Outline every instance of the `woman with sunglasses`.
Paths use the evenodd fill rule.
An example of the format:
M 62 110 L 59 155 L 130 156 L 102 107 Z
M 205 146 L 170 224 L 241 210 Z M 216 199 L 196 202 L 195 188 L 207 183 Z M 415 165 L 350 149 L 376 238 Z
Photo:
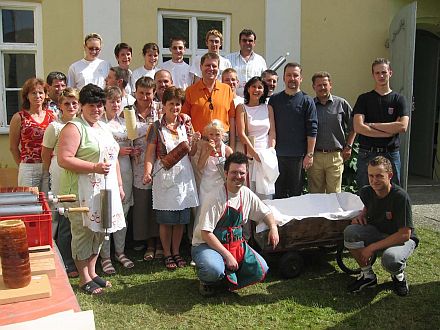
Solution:
M 50 123 L 45 132 L 43 138 L 42 148 L 43 172 L 50 172 L 50 189 L 55 195 L 59 195 L 60 183 L 60 175 L 61 169 L 58 164 L 57 160 L 58 140 L 61 131 L 64 126 L 75 117 L 79 111 L 79 95 L 76 89 L 69 87 L 62 91 L 58 99 L 58 106 L 61 114 L 58 119 Z M 73 278 L 78 277 L 79 275 L 72 257 L 71 246 L 71 234 L 70 223 L 66 217 L 57 214 L 53 220 L 53 234 L 64 263 L 68 277 Z
M 105 79 L 107 76 L 111 66 L 108 62 L 98 58 L 102 45 L 102 39 L 100 35 L 96 33 L 91 33 L 86 36 L 84 42 L 84 50 L 85 54 L 84 58 L 72 64 L 69 68 L 67 78 L 67 86 L 75 88 L 79 90 L 84 86 L 91 83 L 103 88 L 105 87 Z

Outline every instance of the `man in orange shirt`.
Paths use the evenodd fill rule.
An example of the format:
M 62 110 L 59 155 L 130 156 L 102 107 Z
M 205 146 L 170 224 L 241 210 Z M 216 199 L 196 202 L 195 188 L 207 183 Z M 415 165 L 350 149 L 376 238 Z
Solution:
M 229 85 L 222 83 L 217 80 L 219 61 L 219 56 L 214 53 L 207 53 L 201 57 L 201 63 L 202 79 L 197 82 L 186 89 L 186 99 L 181 112 L 187 114 L 192 117 L 192 124 L 195 131 L 203 132 L 204 127 L 216 119 L 220 120 L 229 134 L 229 146 L 235 146 L 235 108 L 233 100 L 233 93 Z

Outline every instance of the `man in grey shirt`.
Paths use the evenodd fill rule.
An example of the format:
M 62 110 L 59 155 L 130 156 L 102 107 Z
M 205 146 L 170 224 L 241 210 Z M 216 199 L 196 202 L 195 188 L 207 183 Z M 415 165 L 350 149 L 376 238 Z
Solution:
M 312 78 L 312 85 L 316 95 L 314 99 L 317 111 L 318 121 L 318 129 L 314 153 L 314 159 L 313 164 L 307 171 L 309 193 L 326 193 L 341 192 L 342 176 L 344 167 L 343 163 L 350 158 L 353 143 L 356 135 L 353 130 L 352 123 L 352 108 L 346 100 L 340 97 L 331 94 L 332 85 L 330 73 L 326 72 L 316 72 Z

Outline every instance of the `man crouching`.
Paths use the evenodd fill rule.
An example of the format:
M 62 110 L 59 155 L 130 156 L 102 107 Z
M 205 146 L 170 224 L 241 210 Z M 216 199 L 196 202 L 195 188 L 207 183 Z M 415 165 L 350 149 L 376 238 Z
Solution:
M 391 274 L 394 292 L 401 297 L 407 295 L 409 290 L 404 272 L 407 260 L 417 246 L 418 240 L 413 226 L 411 205 L 408 194 L 400 187 L 390 182 L 393 175 L 392 166 L 388 159 L 378 155 L 368 163 L 368 174 L 369 184 L 360 189 L 360 197 L 365 206 L 362 212 L 344 231 L 344 243 L 351 253 L 361 268 L 361 273 L 357 280 L 348 286 L 349 292 L 358 292 L 366 288 L 377 285 L 377 278 L 372 269 L 371 258 L 376 252 L 382 252 L 382 267 Z
M 248 245 L 243 236 L 243 226 L 250 218 L 257 222 L 264 221 L 269 227 L 268 243 L 275 248 L 279 241 L 278 230 L 270 210 L 252 191 L 243 185 L 246 179 L 248 167 L 248 157 L 242 153 L 236 152 L 229 156 L 224 165 L 226 184 L 220 186 L 208 194 L 201 206 L 200 216 L 194 232 L 192 243 L 192 257 L 196 264 L 198 277 L 201 281 L 199 291 L 203 296 L 212 296 L 221 289 L 235 290 L 264 280 L 268 267 L 264 259 Z

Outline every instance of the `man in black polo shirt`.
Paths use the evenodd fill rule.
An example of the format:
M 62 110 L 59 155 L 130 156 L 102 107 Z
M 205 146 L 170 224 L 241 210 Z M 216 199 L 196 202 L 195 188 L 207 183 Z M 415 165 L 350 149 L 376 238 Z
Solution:
M 346 100 L 340 97 L 331 94 L 332 84 L 331 77 L 328 72 L 322 71 L 314 74 L 312 78 L 313 88 L 316 94 L 314 101 L 316 106 L 318 119 L 318 130 L 314 152 L 314 157 L 313 164 L 307 173 L 309 193 L 330 193 L 341 192 L 342 178 L 344 167 L 344 162 L 350 158 L 353 143 L 356 135 L 352 128 L 352 108 Z
M 372 74 L 375 81 L 375 89 L 359 96 L 354 108 L 354 130 L 359 136 L 358 140 L 360 147 L 357 162 L 357 183 L 359 188 L 368 184 L 367 167 L 368 162 L 376 156 L 381 155 L 387 158 L 391 161 L 393 168 L 393 182 L 400 184 L 400 170 L 401 164 L 399 150 L 399 133 L 403 133 L 407 130 L 409 119 L 409 110 L 403 96 L 391 90 L 389 80 L 392 75 L 389 59 L 379 58 L 372 63 Z
M 377 156 L 368 163 L 368 172 L 369 186 L 364 186 L 360 191 L 360 197 L 365 206 L 361 214 L 356 218 L 352 220 L 352 224 L 346 227 L 344 231 L 344 244 L 349 250 L 361 268 L 361 273 L 357 280 L 348 286 L 349 292 L 358 292 L 366 288 L 375 286 L 377 282 L 376 274 L 372 271 L 371 257 L 378 252 L 382 251 L 381 259 L 383 268 L 391 274 L 394 290 L 400 297 L 408 294 L 408 285 L 404 272 L 407 260 L 417 246 L 418 241 L 412 220 L 412 213 L 410 200 L 408 194 L 400 186 L 390 183 L 393 175 L 391 163 L 388 159 L 382 156 Z

